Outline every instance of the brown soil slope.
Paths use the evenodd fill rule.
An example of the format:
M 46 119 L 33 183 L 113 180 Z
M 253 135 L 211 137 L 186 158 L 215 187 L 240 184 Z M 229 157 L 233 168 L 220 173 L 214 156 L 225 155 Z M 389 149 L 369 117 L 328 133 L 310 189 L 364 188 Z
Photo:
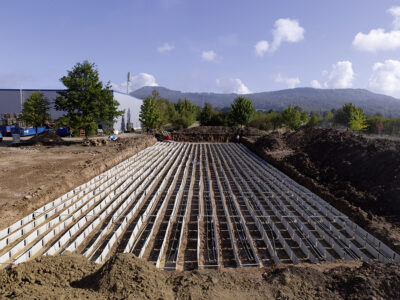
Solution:
M 400 218 L 400 143 L 382 139 L 373 140 L 358 136 L 350 132 L 346 132 L 330 129 L 302 129 L 298 131 L 281 134 L 276 132 L 259 138 L 255 140 L 248 138 L 244 141 L 253 151 L 300 183 L 306 186 L 364 227 L 399 251 L 400 247 L 400 240 L 399 227 L 395 225 Z M 386 216 L 385 220 L 379 217 Z
M 69 146 L 61 145 L 59 140 L 47 135 L 41 135 L 32 139 L 35 145 L 18 147 L 0 147 L 0 229 L 9 225 L 48 202 L 53 200 L 77 186 L 84 183 L 99 174 L 105 171 L 138 152 L 154 144 L 156 140 L 153 136 L 141 135 L 135 135 L 125 138 L 121 138 L 114 142 L 108 142 L 104 139 L 93 140 L 85 146 L 81 142 L 69 143 Z M 44 142 L 48 146 L 41 146 Z
M 259 130 L 255 128 L 247 127 L 240 129 L 231 127 L 221 126 L 199 126 L 186 129 L 176 132 L 172 134 L 174 141 L 191 142 L 234 142 L 237 135 L 244 136 L 252 137 L 259 136 L 266 134 L 266 132 Z
M 205 270 L 189 272 L 167 272 L 158 270 L 151 264 L 135 257 L 131 254 L 119 254 L 100 267 L 77 255 L 67 254 L 62 256 L 38 258 L 34 261 L 22 264 L 11 270 L 0 270 L 0 298 L 37 299 L 199 299 L 341 299 L 399 299 L 400 295 L 400 264 L 386 265 L 379 264 L 369 265 L 356 262 L 339 262 L 335 264 L 324 264 L 314 265 L 306 264 L 294 266 L 279 266 L 257 269 L 247 269 Z

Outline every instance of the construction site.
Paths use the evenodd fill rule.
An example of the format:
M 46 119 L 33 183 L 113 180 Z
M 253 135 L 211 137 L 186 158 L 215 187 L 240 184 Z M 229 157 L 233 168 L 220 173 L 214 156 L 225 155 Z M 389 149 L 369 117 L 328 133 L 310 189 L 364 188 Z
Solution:
M 244 137 L 243 143 L 197 142 L 156 142 L 153 137 L 137 135 L 134 139 L 136 144 L 142 139 L 148 139 L 142 145 L 120 157 L 118 163 L 108 165 L 84 176 L 71 188 L 56 189 L 43 198 L 40 192 L 27 199 L 36 203 L 26 210 L 7 219 L 0 232 L 0 262 L 3 269 L 0 278 L 0 285 L 14 278 L 21 280 L 17 289 L 11 284 L 0 289 L 0 295 L 24 290 L 42 280 L 33 266 L 34 279 L 23 280 L 17 273 L 28 266 L 56 259 L 81 260 L 74 268 L 90 268 L 79 277 L 67 280 L 66 286 L 74 291 L 73 295 L 97 298 L 102 286 L 91 286 L 104 279 L 106 267 L 109 273 L 121 259 L 130 269 L 138 267 L 163 281 L 176 288 L 176 281 L 179 276 L 234 276 L 235 272 L 251 283 L 239 283 L 248 287 L 261 280 L 267 280 L 266 287 L 253 289 L 259 294 L 246 293 L 257 298 L 267 298 L 267 289 L 275 300 L 278 294 L 271 290 L 272 277 L 283 271 L 298 274 L 295 268 L 304 268 L 325 274 L 331 269 L 348 267 L 351 272 L 358 272 L 367 266 L 399 270 L 398 239 L 396 245 L 397 226 L 392 224 L 393 233 L 383 240 L 381 231 L 375 226 L 361 226 L 350 210 L 347 215 L 315 192 L 312 187 L 300 184 L 277 168 L 249 149 L 258 143 Z M 16 151 L 55 151 L 71 151 L 71 146 L 39 146 L 21 147 Z M 124 298 L 135 290 L 113 285 L 103 296 Z M 104 155 L 117 145 L 88 146 L 85 151 L 96 151 L 102 155 L 97 159 L 106 160 Z M 140 298 L 174 297 L 167 286 L 160 294 L 144 291 Z M 217 297 L 218 293 L 203 295 L 189 294 L 181 298 Z M 296 298 L 311 299 L 310 295 L 302 290 L 300 294 L 290 294 Z M 117 152 L 132 147 L 132 143 L 120 143 Z M 130 272 L 121 265 L 119 275 Z M 82 168 L 92 168 L 96 161 L 90 162 Z M 323 290 L 312 297 L 329 295 Z M 220 289 L 226 292 L 222 298 L 229 297 L 226 286 Z M 87 288 L 95 290 L 86 295 Z M 20 205 L 27 204 L 25 198 Z M 396 272 L 395 281 L 400 279 Z M 76 177 L 79 171 L 70 175 Z

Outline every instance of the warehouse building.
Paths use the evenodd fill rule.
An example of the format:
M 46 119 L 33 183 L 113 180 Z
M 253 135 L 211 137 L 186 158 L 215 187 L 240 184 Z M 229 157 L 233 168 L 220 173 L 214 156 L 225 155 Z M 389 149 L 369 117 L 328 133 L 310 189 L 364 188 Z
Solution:
M 60 90 L 52 89 L 0 89 L 0 116 L 4 114 L 17 114 L 21 113 L 22 103 L 30 96 L 32 92 L 39 91 L 43 93 L 46 98 L 50 101 L 51 105 L 50 114 L 53 121 L 64 115 L 64 112 L 55 110 L 54 105 L 55 100 Z M 120 130 L 122 121 L 123 119 L 125 124 L 124 128 L 131 127 L 126 125 L 130 121 L 132 128 L 137 129 L 141 127 L 139 116 L 140 108 L 143 102 L 143 100 L 134 97 L 128 94 L 113 90 L 114 99 L 120 103 L 119 109 L 124 111 L 124 116 L 117 119 L 114 127 L 116 130 Z

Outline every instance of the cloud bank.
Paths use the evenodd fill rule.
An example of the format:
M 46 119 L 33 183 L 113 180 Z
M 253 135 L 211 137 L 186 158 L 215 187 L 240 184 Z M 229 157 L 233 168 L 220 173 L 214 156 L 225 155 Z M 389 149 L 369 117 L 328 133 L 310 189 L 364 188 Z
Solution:
M 133 75 L 131 78 L 130 91 L 133 91 L 145 86 L 158 86 L 158 84 L 154 76 L 150 74 L 146 73 L 138 73 L 140 74 Z M 126 89 L 127 85 L 127 81 L 123 81 L 121 84 L 111 83 L 113 89 L 119 91 L 124 92 L 128 91 Z
M 361 51 L 370 52 L 387 51 L 391 51 L 395 50 L 400 49 L 400 6 L 398 7 L 392 7 L 387 11 L 393 16 L 393 30 L 386 32 L 384 29 L 380 28 L 370 30 L 370 32 L 366 34 L 361 32 L 357 33 L 354 38 L 352 43 L 355 48 Z
M 238 78 L 226 78 L 222 79 L 216 79 L 216 84 L 220 91 L 224 93 L 228 93 L 245 94 L 251 93 L 247 86 L 245 86 L 243 82 Z
M 275 78 L 275 82 L 280 83 L 285 83 L 287 87 L 288 88 L 290 89 L 295 88 L 299 85 L 301 81 L 300 80 L 298 77 L 291 78 L 289 77 L 285 77 L 280 74 L 278 74 Z
M 400 91 L 400 61 L 396 60 L 390 60 L 392 59 L 382 62 L 378 62 L 374 64 L 372 68 L 373 72 L 369 80 L 369 88 L 373 90 L 378 92 L 382 92 L 389 95 L 399 95 Z

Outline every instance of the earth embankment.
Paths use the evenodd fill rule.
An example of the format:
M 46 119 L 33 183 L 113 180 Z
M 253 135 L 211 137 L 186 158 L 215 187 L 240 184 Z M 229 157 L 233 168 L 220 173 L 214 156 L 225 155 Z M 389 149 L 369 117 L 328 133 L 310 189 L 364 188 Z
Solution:
M 244 137 L 243 142 L 254 152 L 301 184 L 307 187 L 322 198 L 347 215 L 354 221 L 398 251 L 400 250 L 400 232 L 399 228 L 400 212 L 400 142 L 383 139 L 368 139 L 348 131 L 340 131 L 332 129 L 316 129 L 309 128 L 291 132 L 281 133 L 275 132 L 258 138 Z
M 257 137 L 266 134 L 266 132 L 250 127 L 246 127 L 242 129 L 232 127 L 220 126 L 200 126 L 186 129 L 173 133 L 172 136 L 175 141 L 186 142 L 222 142 L 224 143 L 229 142 L 233 142 L 237 141 L 237 136 Z

